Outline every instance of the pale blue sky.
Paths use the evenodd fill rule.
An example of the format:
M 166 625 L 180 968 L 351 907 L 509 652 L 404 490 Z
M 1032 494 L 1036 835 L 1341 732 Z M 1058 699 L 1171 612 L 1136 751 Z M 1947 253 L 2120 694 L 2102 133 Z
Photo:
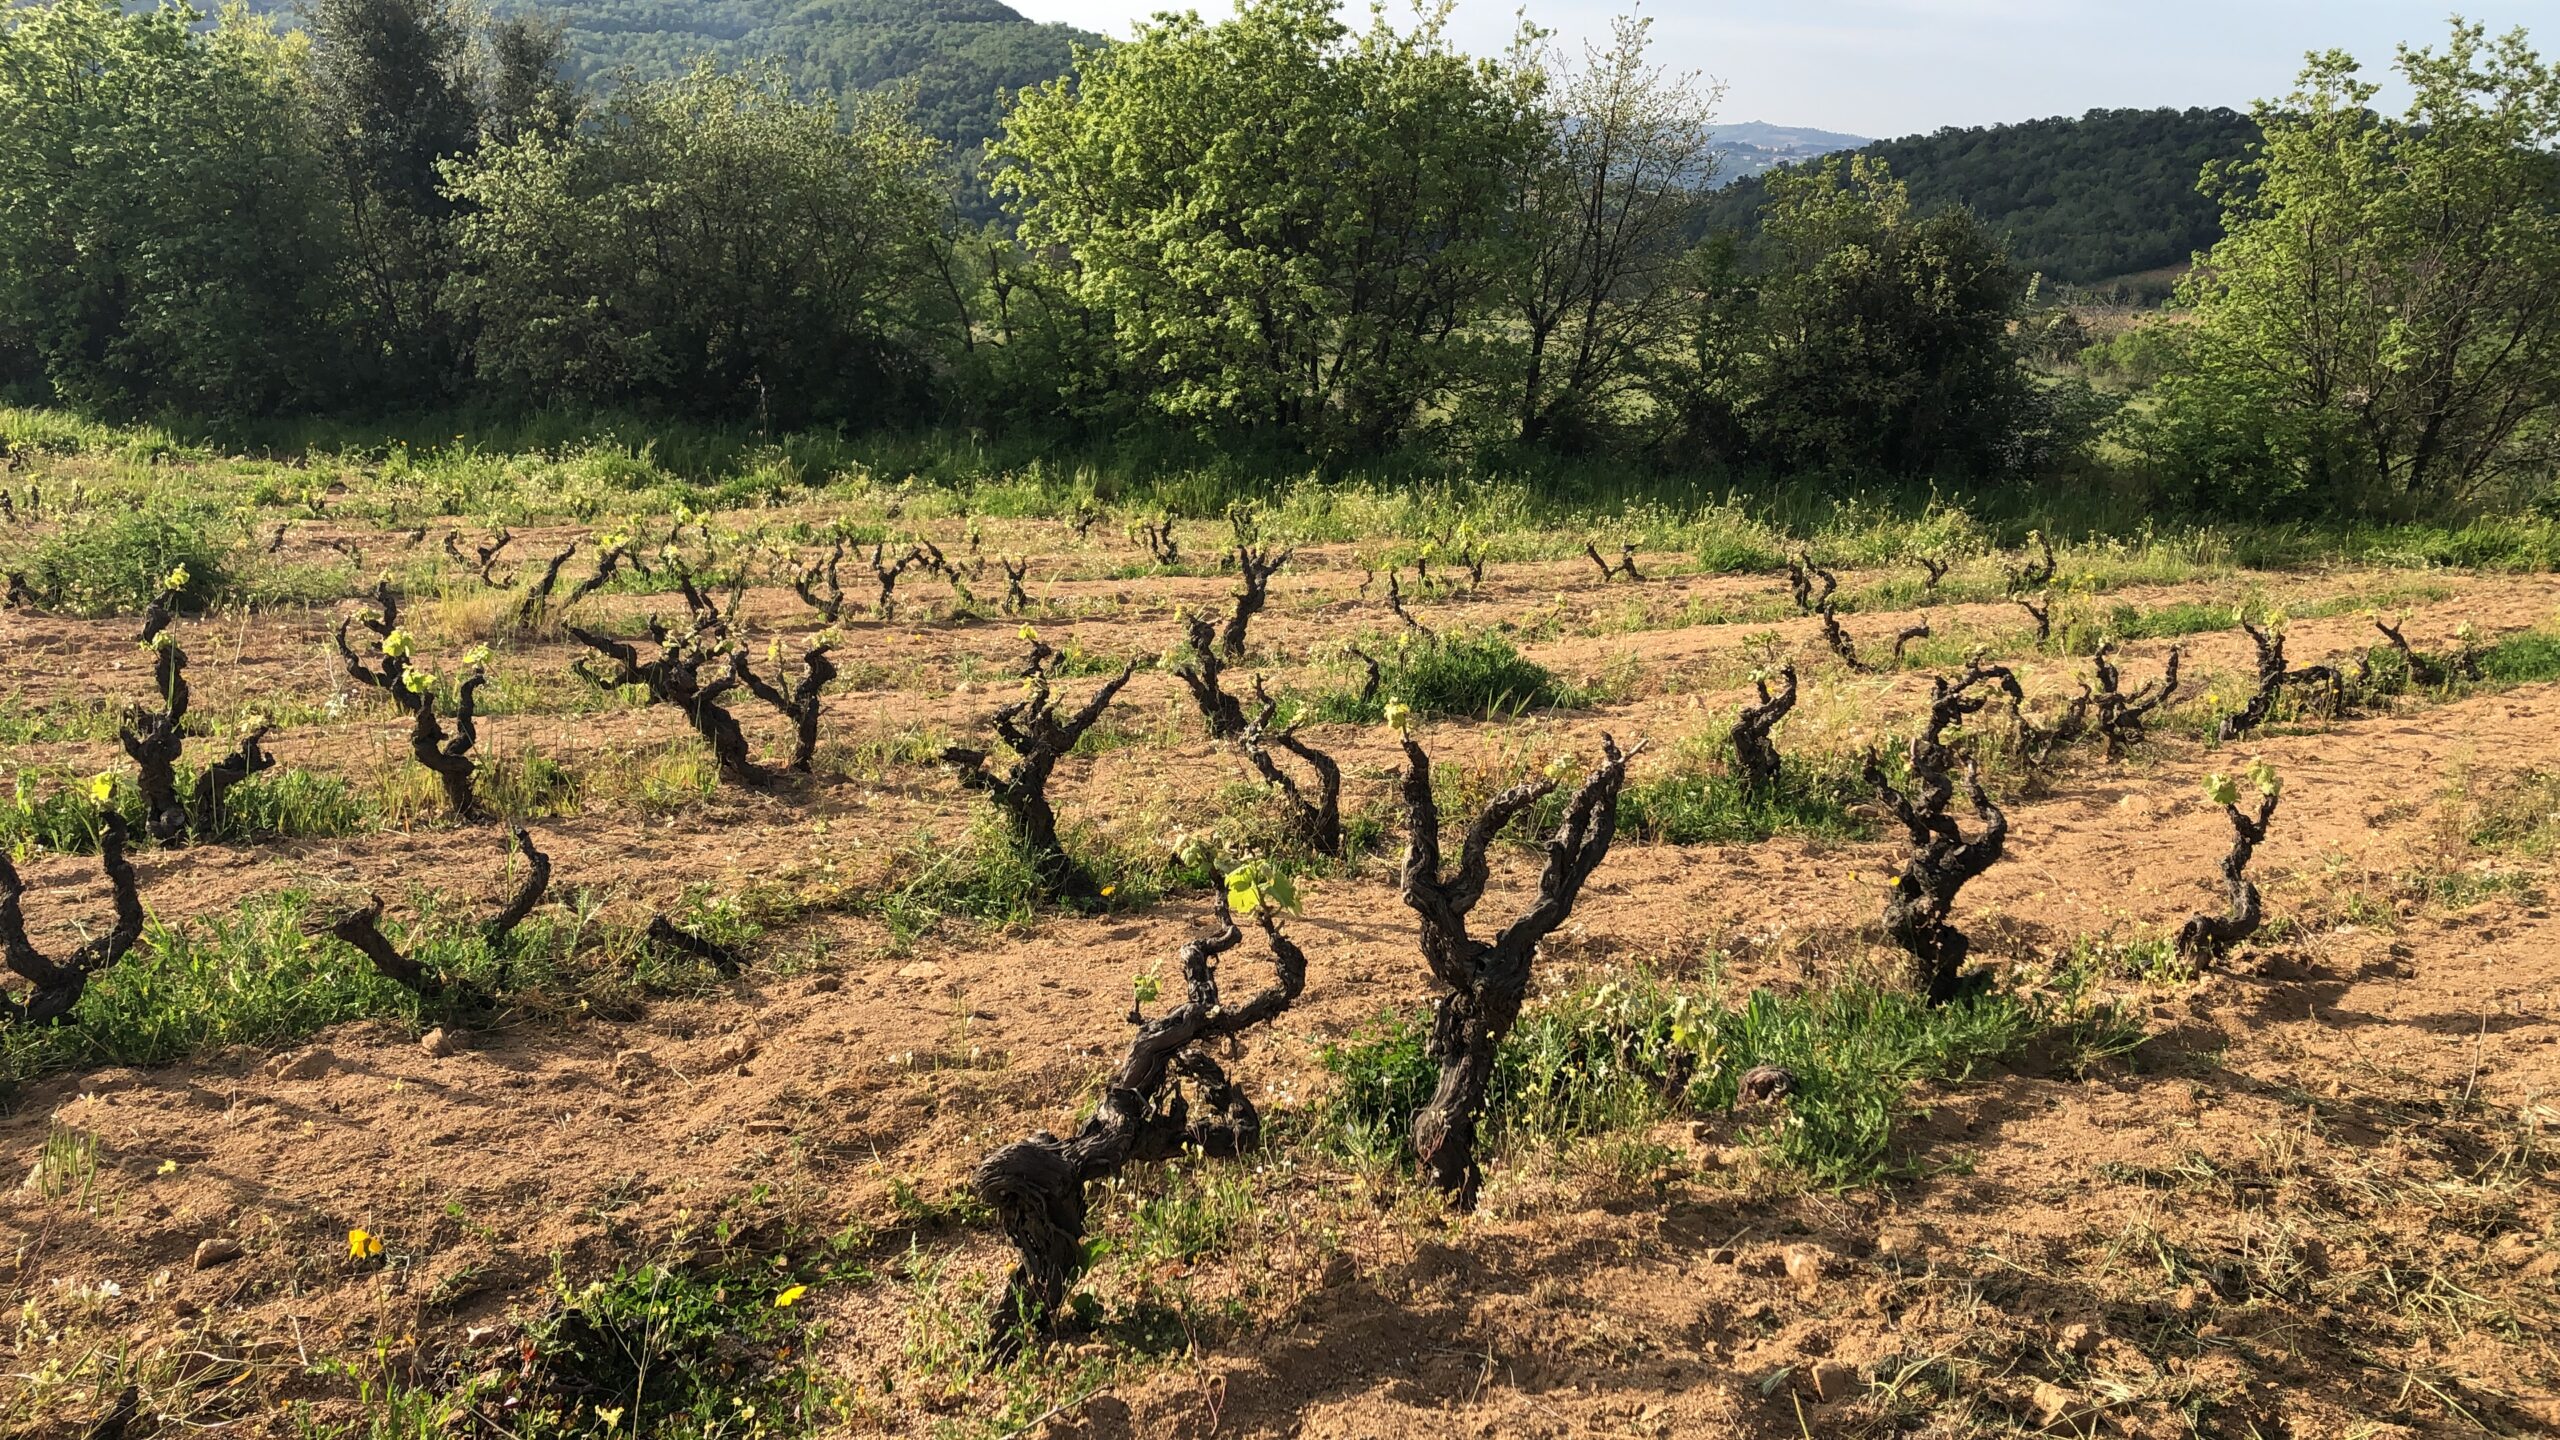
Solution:
M 1876 136 L 2079 112 L 2097 106 L 2232 105 L 2286 91 L 2306 50 L 2344 47 L 2381 75 L 2397 42 L 2437 43 L 2454 7 L 2417 0 L 1762 0 L 1651 0 L 1659 58 L 1679 68 L 1700 70 L 1727 84 L 1721 118 L 1812 126 Z M 1136 18 L 1166 7 L 1227 14 L 1228 0 L 1188 7 L 1147 0 L 1010 0 L 1023 13 L 1120 36 Z M 2560 49 L 2560 0 L 2468 0 L 2460 12 L 2497 30 L 2524 24 L 2546 55 Z M 1609 19 L 1631 0 L 1529 0 L 1528 16 L 1567 44 L 1606 33 Z M 1481 52 L 1500 50 L 1515 27 L 1519 0 L 1457 0 L 1454 27 L 1462 45 Z M 1409 14 L 1404 0 L 1395 0 L 1390 13 Z

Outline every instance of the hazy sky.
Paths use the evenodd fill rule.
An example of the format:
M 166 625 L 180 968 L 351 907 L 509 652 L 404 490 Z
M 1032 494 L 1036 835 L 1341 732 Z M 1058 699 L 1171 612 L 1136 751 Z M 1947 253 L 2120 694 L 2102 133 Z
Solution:
M 2454 7 L 2411 0 L 1758 0 L 1651 0 L 1658 58 L 1677 68 L 1699 70 L 1727 84 L 1721 118 L 1812 126 L 1879 137 L 2123 106 L 2246 104 L 2287 90 L 2307 49 L 2345 48 L 2381 76 L 2397 42 L 2438 43 Z M 1021 12 L 1122 37 L 1136 19 L 1160 9 L 1197 8 L 1212 16 L 1229 13 L 1228 0 L 1185 7 L 1148 0 L 1010 0 Z M 2546 55 L 2560 48 L 2560 0 L 2459 0 L 2460 12 L 2497 30 L 2526 25 Z M 1528 16 L 1568 45 L 1600 35 L 1631 0 L 1530 0 Z M 1454 27 L 1461 44 L 1480 53 L 1501 49 L 1515 27 L 1519 0 L 1457 0 Z

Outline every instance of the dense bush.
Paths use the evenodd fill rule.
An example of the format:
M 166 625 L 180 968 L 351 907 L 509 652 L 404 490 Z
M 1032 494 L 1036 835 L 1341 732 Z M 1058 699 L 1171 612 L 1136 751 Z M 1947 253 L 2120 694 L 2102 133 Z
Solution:
M 264 24 L 233 13 L 209 32 L 193 28 L 195 13 L 174 5 L 131 15 L 102 0 L 63 0 L 0 13 L 0 384 L 37 385 L 84 407 L 154 406 L 203 414 L 259 413 L 327 398 L 337 355 L 334 252 L 343 238 L 293 49 Z
M 455 230 L 462 268 L 444 298 L 477 332 L 476 367 L 483 381 L 544 403 L 633 402 L 695 412 L 735 413 L 742 408 L 795 423 L 816 415 L 876 422 L 913 412 L 919 378 L 895 309 L 947 201 L 929 175 L 934 147 L 878 97 L 848 108 L 798 95 L 773 71 L 723 72 L 704 64 L 678 78 L 620 87 L 581 130 L 562 138 L 535 133 L 446 168 L 447 191 L 465 211 Z
M 2084 449 L 2095 429 L 2085 404 L 2044 394 L 2030 384 L 2009 330 L 2024 306 L 2025 282 L 1988 231 L 1965 211 L 1915 211 L 1907 186 L 1876 159 L 1834 159 L 1769 176 L 1770 205 L 1754 248 L 1710 247 L 1700 258 L 1688 351 L 1657 368 L 1665 450 L 1787 469 L 1897 475 L 2037 473 Z
M 1538 469 L 1566 456 L 1678 474 L 1694 489 L 1735 472 L 1800 477 L 1817 498 L 1877 482 L 1975 486 L 2078 474 L 2104 438 L 2122 440 L 2177 508 L 2271 517 L 2465 514 L 2548 498 L 2560 357 L 2560 136 L 2551 72 L 2520 36 L 2461 28 L 2399 63 L 2414 98 L 2404 115 L 2372 112 L 2374 91 L 2342 56 L 2250 120 L 2220 112 L 2112 112 L 1789 167 L 1709 204 L 1712 94 L 1650 64 L 1640 19 L 1576 58 L 1534 44 L 1478 60 L 1454 49 L 1438 19 L 1354 30 L 1326 0 L 1247 0 L 1231 18 L 1165 17 L 1000 107 L 934 88 L 1030 63 L 1025 26 L 990 9 L 863 11 L 868 39 L 796 67 L 733 64 L 831 13 L 766 15 L 755 0 L 723 0 L 697 26 L 580 0 L 624 35 L 637 68 L 598 98 L 570 79 L 626 44 L 521 18 L 494 20 L 457 0 L 317 0 L 290 37 L 232 13 L 52 0 L 0 12 L 0 388 L 90 412 L 161 412 L 189 421 L 460 409 L 476 424 L 546 406 L 778 423 L 966 423 L 973 433 L 1053 441 L 1063 432 L 1219 470 L 1382 463 Z M 2225 234 L 2181 296 L 2199 321 L 2102 340 L 2064 311 L 2030 307 L 2058 234 L 2103 229 L 2132 249 L 2076 257 L 2073 273 L 2148 259 L 2219 206 Z M 950 153 L 928 133 L 991 134 L 987 173 L 1008 214 L 955 207 Z M 2255 154 L 2213 171 L 2205 197 L 2174 198 L 2206 159 L 2261 131 Z M 892 70 L 930 70 L 920 125 L 897 92 L 870 90 Z M 852 82 L 866 93 L 842 101 L 793 77 Z M 1986 195 L 1982 214 L 1946 202 L 1960 180 Z M 659 36 L 694 35 L 702 51 L 680 57 Z M 2357 278 L 2303 292 L 2296 276 Z
M 1538 151 L 1543 137 L 1518 75 L 1453 51 L 1435 19 L 1402 34 L 1380 21 L 1356 36 L 1335 18 L 1331 0 L 1257 0 L 1215 25 L 1194 15 L 1160 17 L 1127 43 L 1085 56 L 1078 75 L 1025 95 L 991 151 L 1025 246 L 1059 257 L 1044 282 L 1095 323 L 1059 383 L 1080 408 L 1112 410 L 1120 401 L 1180 422 L 1296 435 L 1326 447 L 1376 448 L 1400 437 L 1453 383 L 1468 351 L 1463 331 L 1515 257 L 1506 253 L 1507 183 Z
M 174 588 L 180 609 L 201 609 L 220 593 L 225 583 L 228 545 L 215 537 L 213 523 L 200 512 L 166 499 L 76 517 L 47 536 L 26 559 L 23 573 L 28 584 L 44 602 L 84 616 L 141 611 L 167 587 Z M 183 583 L 172 587 L 166 583 L 183 571 Z

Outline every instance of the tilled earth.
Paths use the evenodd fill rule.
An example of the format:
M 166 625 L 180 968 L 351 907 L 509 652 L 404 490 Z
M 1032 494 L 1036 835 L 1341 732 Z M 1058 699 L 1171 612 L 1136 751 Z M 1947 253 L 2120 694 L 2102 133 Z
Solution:
M 14 1329 L 0 1412 L 16 1434 L 73 1434 L 109 1405 L 107 1374 L 139 1378 L 155 1433 L 286 1434 L 379 1410 L 352 1375 L 434 1386 L 493 1364 L 560 1285 L 704 1248 L 849 1235 L 864 1264 L 796 1301 L 819 1324 L 804 1366 L 841 1402 L 822 1418 L 736 1421 L 782 1433 L 1411 1436 L 1980 1433 L 2348 1435 L 2560 1432 L 2560 941 L 2549 855 L 2469 856 L 2460 806 L 2560 765 L 2560 687 L 2544 683 L 2281 730 L 2238 753 L 2165 732 L 2119 763 L 2080 757 L 2012 803 L 2009 856 L 1964 892 L 1958 915 L 1995 971 L 2038 974 L 2093 938 L 2157 935 L 2214 904 L 2226 822 L 2196 800 L 2199 775 L 2261 754 L 2287 778 L 2283 809 L 2255 864 L 2279 932 L 2201 979 L 2116 981 L 2149 1038 L 2083 1075 L 2026 1064 L 1929 1093 L 1898 1143 L 1917 1178 L 1833 1194 L 1768 1167 L 1731 1116 L 1659 1126 L 1644 1174 L 1572 1148 L 1497 1165 L 1479 1214 L 1450 1217 L 1397 1177 L 1296 1145 L 1242 1165 L 1250 1213 L 1190 1260 L 1095 1272 L 1107 1305 L 1169 1309 L 1190 1329 L 1172 1344 L 1070 1341 L 1019 1380 L 973 1379 L 942 1352 L 1006 1267 L 1002 1239 L 952 1205 L 974 1160 L 1008 1138 L 1069 1124 L 1126 1032 L 1131 981 L 1198 929 L 1205 897 L 995 930 L 952 919 L 911 940 L 826 907 L 768 933 L 749 972 L 712 993 L 589 1011 L 518 1011 L 432 1046 L 387 1018 L 342 1025 L 294 1048 L 39 1078 L 0 1117 L 0 1151 L 25 1170 L 64 1132 L 96 1137 L 96 1175 L 75 1194 L 0 1193 Z M 626 915 L 713 893 L 884 876 L 966 831 L 980 803 L 916 754 L 974 736 L 1016 685 L 1017 619 L 948 620 L 914 580 L 910 622 L 845 622 L 818 779 L 658 802 L 613 791 L 534 827 L 558 877 Z M 1638 771 L 1723 728 L 1772 642 L 1805 670 L 1805 702 L 1781 747 L 1847 754 L 1905 728 L 1926 700 L 1925 671 L 1854 676 L 1826 656 L 1813 619 L 1769 617 L 1782 577 L 1679 575 L 1677 556 L 1644 556 L 1650 580 L 1601 586 L 1587 563 L 1495 565 L 1482 586 L 1415 606 L 1432 627 L 1518 625 L 1529 657 L 1609 697 L 1587 709 L 1424 727 L 1441 766 L 1497 769 L 1644 736 Z M 1546 988 L 1636 971 L 1739 993 L 1882 966 L 1869 934 L 1892 844 L 1781 838 L 1754 845 L 1619 845 L 1546 957 Z M 405 726 L 347 684 L 329 636 L 348 603 L 180 622 L 204 713 L 272 712 L 281 762 L 379 787 L 407 764 Z M 1392 880 L 1389 852 L 1304 886 L 1305 999 L 1230 1066 L 1279 1115 L 1321 1103 L 1320 1047 L 1431 994 Z M 139 852 L 153 921 L 183 929 L 287 888 L 341 895 L 417 882 L 474 902 L 505 887 L 495 830 L 426 818 L 350 837 Z M 1173 677 L 1143 668 L 1113 713 L 1119 739 L 1060 767 L 1061 809 L 1131 845 L 1215 821 L 1212 797 L 1250 776 L 1231 748 L 1208 743 Z M 692 746 L 679 714 L 596 698 L 571 678 L 565 637 L 500 639 L 483 755 L 542 755 L 581 776 Z M 1044 641 L 1149 662 L 1175 641 L 1179 608 L 1225 603 L 1220 576 L 1111 578 L 1058 527 L 1019 526 Z M 1281 572 L 1248 668 L 1306 692 L 1343 679 L 1342 641 L 1396 628 L 1348 547 L 1310 547 Z M 0 612 L 0 692 L 28 710 L 142 696 L 150 681 L 127 620 L 87 621 Z M 2406 612 L 2422 650 L 2548 622 L 2560 578 L 2435 573 Z M 1918 621 L 1978 639 L 2039 697 L 2068 693 L 2088 662 L 2034 653 L 2017 606 L 1987 600 L 1844 615 L 1862 645 Z M 2227 602 L 2252 587 L 2313 602 L 2407 586 L 2410 574 L 2336 571 L 2117 590 L 2107 603 Z M 30 934 L 58 947 L 106 912 L 93 858 L 26 862 Z M 1346 768 L 1349 809 L 1387 805 L 1398 755 L 1382 728 L 1308 726 Z M 446 667 L 500 609 L 458 585 L 404 616 Z M 2183 637 L 2189 695 L 2240 684 L 2253 653 L 2236 627 Z M 43 783 L 120 765 L 113 741 L 33 738 L 8 758 Z M 2364 650 L 2371 622 L 2350 608 L 2290 625 L 2296 663 Z M 761 586 L 741 610 L 752 643 L 819 628 L 788 587 Z M 1533 853 L 1506 847 L 1484 915 L 1509 913 L 1535 882 Z M 605 594 L 587 605 L 625 625 L 674 597 Z M 2488 865 L 2512 882 L 2452 891 L 2410 880 Z M 778 754 L 785 725 L 740 697 L 751 736 Z M 2130 677 L 2155 674 L 2169 641 L 2123 647 Z M 385 1258 L 350 1257 L 352 1229 L 382 1237 Z M 284 560 L 340 538 L 307 526 Z M 1657 628 L 1612 629 L 1639 599 Z M 569 533 L 517 540 L 538 557 Z

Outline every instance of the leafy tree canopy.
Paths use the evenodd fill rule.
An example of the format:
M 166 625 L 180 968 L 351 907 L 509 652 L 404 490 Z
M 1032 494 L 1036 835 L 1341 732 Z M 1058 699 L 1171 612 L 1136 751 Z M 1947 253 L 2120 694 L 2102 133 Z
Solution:
M 2395 65 L 2410 100 L 2397 116 L 2375 111 L 2380 90 L 2344 52 L 2313 55 L 2292 95 L 2257 107 L 2266 144 L 2249 162 L 2212 171 L 2207 188 L 2224 207 L 2227 235 L 2203 260 L 2180 296 L 2196 315 L 2147 442 L 2199 502 L 2246 509 L 2425 514 L 2474 505 L 2503 487 L 2546 477 L 2560 446 L 2560 182 L 2560 69 L 2534 53 L 2521 30 L 2494 39 L 2479 25 L 2457 22 L 2442 49 L 2402 47 Z

